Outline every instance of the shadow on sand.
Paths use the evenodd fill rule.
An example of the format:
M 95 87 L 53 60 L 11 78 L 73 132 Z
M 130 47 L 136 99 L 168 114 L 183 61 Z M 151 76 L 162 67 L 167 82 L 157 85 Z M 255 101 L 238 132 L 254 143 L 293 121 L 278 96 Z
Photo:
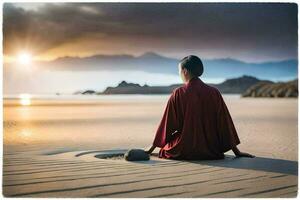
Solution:
M 246 169 L 262 171 L 280 173 L 290 175 L 298 175 L 298 162 L 289 160 L 278 159 L 263 157 L 253 157 L 255 158 L 240 157 L 238 158 L 232 155 L 225 155 L 225 159 L 211 160 L 182 160 L 183 162 L 187 162 L 204 165 L 222 167 L 241 169 Z M 80 153 L 74 156 L 77 157 L 89 154 L 94 154 L 93 157 L 100 159 L 104 159 L 116 156 L 120 156 L 121 160 L 123 160 L 122 156 L 128 149 L 116 149 L 114 150 L 92 151 L 86 151 Z M 151 156 L 152 158 L 148 161 L 135 161 L 135 163 L 146 164 L 153 164 L 162 163 L 173 159 L 159 159 L 157 153 L 152 153 Z M 157 159 L 153 159 L 154 156 Z M 175 161 L 180 161 L 179 159 Z
M 249 158 L 245 157 L 236 158 L 235 156 L 229 155 L 225 155 L 225 159 L 217 160 L 204 160 L 194 161 L 186 160 L 186 162 L 196 163 L 205 165 L 223 167 L 233 168 L 240 169 L 247 169 L 263 171 L 280 173 L 292 175 L 298 175 L 298 162 L 296 161 L 285 160 L 281 159 L 277 159 L 262 157 Z

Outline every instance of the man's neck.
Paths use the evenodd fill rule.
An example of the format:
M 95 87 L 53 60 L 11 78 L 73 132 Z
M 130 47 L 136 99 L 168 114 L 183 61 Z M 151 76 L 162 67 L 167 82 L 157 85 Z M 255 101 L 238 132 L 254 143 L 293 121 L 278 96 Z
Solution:
M 197 76 L 192 76 L 194 77 L 189 77 L 186 82 L 187 83 L 191 81 L 193 79 L 197 78 Z

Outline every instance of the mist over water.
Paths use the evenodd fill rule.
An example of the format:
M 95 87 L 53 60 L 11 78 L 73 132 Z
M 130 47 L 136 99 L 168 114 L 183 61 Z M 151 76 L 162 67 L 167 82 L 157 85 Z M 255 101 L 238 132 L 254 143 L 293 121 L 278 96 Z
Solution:
M 71 94 L 77 91 L 90 89 L 101 92 L 109 86 L 117 86 L 122 81 L 137 83 L 141 85 L 147 84 L 150 85 L 168 85 L 181 83 L 179 76 L 174 75 L 156 74 L 134 71 L 118 71 L 114 72 L 104 71 L 79 72 L 65 71 L 41 71 L 31 73 L 25 73 L 21 71 L 15 72 L 7 72 L 4 78 L 4 94 L 16 94 L 20 93 L 47 94 L 62 93 Z
M 167 86 L 173 84 L 182 84 L 182 81 L 178 75 L 174 74 L 169 74 L 151 73 L 139 71 L 117 70 L 119 71 L 57 71 L 43 70 L 36 68 L 30 69 L 18 68 L 15 70 L 4 68 L 4 82 L 3 86 L 4 94 L 19 94 L 23 93 L 38 94 L 53 94 L 57 93 L 66 94 L 72 94 L 77 91 L 88 90 L 94 90 L 98 92 L 102 92 L 109 86 L 115 87 L 123 80 L 130 83 L 137 83 L 142 86 L 146 84 L 150 86 Z M 210 83 L 219 83 L 225 80 L 224 78 L 204 78 L 203 80 Z

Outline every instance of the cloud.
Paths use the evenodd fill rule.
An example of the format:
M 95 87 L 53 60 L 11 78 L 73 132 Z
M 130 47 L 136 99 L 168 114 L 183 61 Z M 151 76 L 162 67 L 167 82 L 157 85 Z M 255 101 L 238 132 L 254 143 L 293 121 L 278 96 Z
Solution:
M 41 53 L 73 41 L 83 39 L 97 37 L 111 42 L 112 46 L 118 41 L 125 41 L 121 43 L 130 49 L 134 41 L 144 41 L 137 45 L 142 45 L 145 49 L 153 44 L 153 41 L 178 48 L 207 50 L 218 52 L 233 52 L 248 51 L 249 55 L 266 53 L 269 57 L 281 55 L 288 57 L 297 57 L 297 23 L 297 4 L 285 3 L 47 3 L 40 5 L 38 9 L 25 9 L 13 3 L 5 3 L 3 8 L 4 54 L 12 54 L 19 49 L 26 48 L 34 49 L 35 53 Z
M 100 21 L 96 24 L 92 22 L 96 20 L 94 16 L 96 13 L 91 13 L 79 6 L 74 6 L 70 4 L 46 4 L 37 11 L 31 10 L 26 10 L 16 7 L 12 4 L 6 3 L 4 6 L 4 18 L 3 22 L 4 38 L 4 52 L 9 53 L 21 47 L 24 48 L 30 47 L 34 49 L 38 52 L 42 52 L 82 36 L 85 34 L 92 32 L 97 32 L 98 30 L 97 26 L 101 26 Z

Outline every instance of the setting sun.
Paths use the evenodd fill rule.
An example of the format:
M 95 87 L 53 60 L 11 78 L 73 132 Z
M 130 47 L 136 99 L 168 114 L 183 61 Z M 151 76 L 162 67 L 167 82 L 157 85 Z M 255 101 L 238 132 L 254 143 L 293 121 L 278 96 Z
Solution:
M 17 58 L 18 62 L 21 64 L 26 65 L 30 64 L 32 60 L 32 57 L 30 53 L 24 52 L 22 53 L 20 53 Z
M 31 96 L 28 94 L 22 94 L 19 96 L 20 100 L 20 104 L 24 106 L 31 105 Z

